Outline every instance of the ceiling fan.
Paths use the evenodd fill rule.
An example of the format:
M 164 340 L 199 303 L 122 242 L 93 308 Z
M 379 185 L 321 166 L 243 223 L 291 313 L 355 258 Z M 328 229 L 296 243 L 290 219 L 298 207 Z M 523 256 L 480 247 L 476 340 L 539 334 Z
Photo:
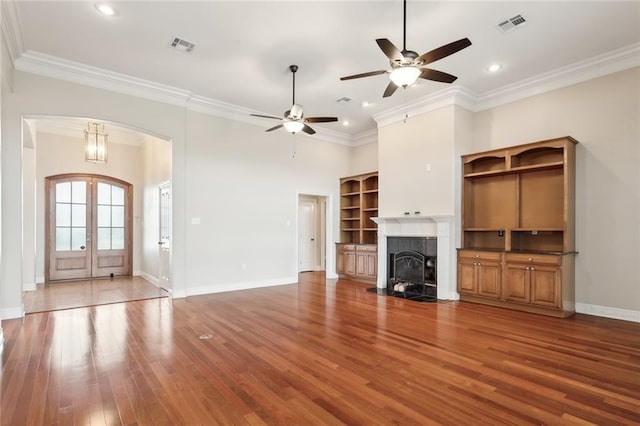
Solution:
M 403 50 L 401 51 L 386 38 L 376 39 L 377 44 L 390 61 L 391 70 L 379 70 L 339 78 L 343 81 L 389 73 L 390 81 L 382 97 L 389 97 L 400 87 L 405 88 L 413 84 L 419 78 L 448 83 L 455 81 L 457 77 L 447 73 L 428 68 L 427 65 L 459 51 L 471 45 L 469 38 L 464 38 L 432 50 L 422 55 L 406 49 L 406 0 L 404 0 L 403 39 Z
M 251 114 L 251 116 L 279 120 L 283 122 L 265 131 L 268 132 L 284 127 L 288 131 L 294 134 L 301 130 L 310 135 L 317 133 L 309 126 L 305 123 L 314 123 L 333 122 L 338 121 L 338 117 L 304 117 L 302 105 L 295 104 L 295 74 L 298 69 L 298 65 L 290 65 L 289 68 L 292 73 L 293 79 L 293 97 L 291 109 L 284 113 L 284 118 L 257 114 Z

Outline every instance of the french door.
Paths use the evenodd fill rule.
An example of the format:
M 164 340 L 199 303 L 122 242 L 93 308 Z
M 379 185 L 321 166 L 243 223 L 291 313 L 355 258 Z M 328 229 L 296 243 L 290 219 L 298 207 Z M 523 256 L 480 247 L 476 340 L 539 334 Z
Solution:
M 48 281 L 76 279 L 86 279 L 102 277 L 131 275 L 131 230 L 132 188 L 130 184 L 120 180 L 103 176 L 74 174 L 54 176 L 46 178 L 47 192 L 47 265 Z

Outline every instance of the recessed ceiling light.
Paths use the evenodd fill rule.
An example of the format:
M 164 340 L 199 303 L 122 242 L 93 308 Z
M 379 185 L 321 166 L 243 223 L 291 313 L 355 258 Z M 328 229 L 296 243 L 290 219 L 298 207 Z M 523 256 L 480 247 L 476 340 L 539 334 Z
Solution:
M 367 101 L 362 101 L 361 105 L 363 106 L 361 107 L 365 107 L 369 106 L 369 102 Z
M 347 120 L 345 120 L 342 122 L 343 126 L 349 126 L 350 122 Z
M 96 4 L 96 9 L 103 14 L 108 16 L 112 16 L 116 14 L 116 13 L 115 9 L 111 6 L 107 4 L 103 3 L 98 3 L 100 4 Z
M 501 64 L 493 63 L 495 64 L 491 64 L 487 69 L 489 72 L 493 73 L 499 71 L 502 67 L 502 65 Z

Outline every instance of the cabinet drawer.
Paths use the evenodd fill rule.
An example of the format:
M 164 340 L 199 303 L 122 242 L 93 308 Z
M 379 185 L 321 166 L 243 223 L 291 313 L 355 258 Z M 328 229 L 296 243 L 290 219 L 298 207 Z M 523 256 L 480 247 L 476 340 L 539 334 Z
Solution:
M 499 261 L 501 260 L 501 252 L 475 251 L 477 250 L 458 250 L 458 257 L 462 259 L 488 260 Z
M 531 263 L 552 265 L 557 266 L 561 265 L 562 261 L 562 256 L 556 255 L 539 254 L 523 253 L 505 253 L 505 261 L 509 263 L 511 262 L 520 263 Z
M 343 252 L 348 251 L 352 252 L 356 250 L 356 245 L 352 244 L 337 244 L 337 251 L 339 252 Z
M 377 250 L 377 246 L 375 245 L 358 245 L 357 244 L 356 249 L 358 252 L 371 252 L 375 253 Z

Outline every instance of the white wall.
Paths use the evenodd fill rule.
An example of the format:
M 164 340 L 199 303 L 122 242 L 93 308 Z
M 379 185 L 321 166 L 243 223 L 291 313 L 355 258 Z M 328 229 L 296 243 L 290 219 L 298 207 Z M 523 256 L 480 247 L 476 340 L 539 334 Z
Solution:
M 35 179 L 36 197 L 36 275 L 38 284 L 44 282 L 45 249 L 44 245 L 45 241 L 45 177 L 69 173 L 82 173 L 103 175 L 123 180 L 133 185 L 133 223 L 132 236 L 133 242 L 132 265 L 132 271 L 140 271 L 141 259 L 141 223 L 143 215 L 142 205 L 143 193 L 143 147 L 111 142 L 108 147 L 108 162 L 104 164 L 86 162 L 84 157 L 85 153 L 84 140 L 82 134 L 75 137 L 42 133 L 38 133 L 36 152 L 36 175 Z
M 455 107 L 450 106 L 410 118 L 405 122 L 390 124 L 379 129 L 378 143 L 379 187 L 379 216 L 384 217 L 401 216 L 406 212 L 420 211 L 422 215 L 453 215 L 455 207 L 454 201 L 455 191 L 455 170 L 454 145 Z
M 488 110 L 475 114 L 473 151 L 478 151 L 569 135 L 581 142 L 577 147 L 576 196 L 576 246 L 579 253 L 576 258 L 576 299 L 579 309 L 596 309 L 600 306 L 640 312 L 640 68 L 635 68 Z
M 333 199 L 331 215 L 332 236 L 338 235 L 338 205 L 339 177 L 348 173 L 350 148 L 323 142 L 301 135 L 292 136 L 284 132 L 264 133 L 264 126 L 255 126 L 193 112 L 188 112 L 188 143 L 185 160 L 189 164 L 187 182 L 189 194 L 186 208 L 187 220 L 187 278 L 191 292 L 200 293 L 233 289 L 258 285 L 297 282 L 297 194 L 328 195 Z M 333 270 L 334 253 L 327 253 L 327 270 Z M 199 219 L 201 224 L 192 224 L 192 219 Z
M 356 175 L 376 171 L 378 170 L 378 141 L 370 143 L 352 148 L 351 153 L 351 162 L 349 175 Z

